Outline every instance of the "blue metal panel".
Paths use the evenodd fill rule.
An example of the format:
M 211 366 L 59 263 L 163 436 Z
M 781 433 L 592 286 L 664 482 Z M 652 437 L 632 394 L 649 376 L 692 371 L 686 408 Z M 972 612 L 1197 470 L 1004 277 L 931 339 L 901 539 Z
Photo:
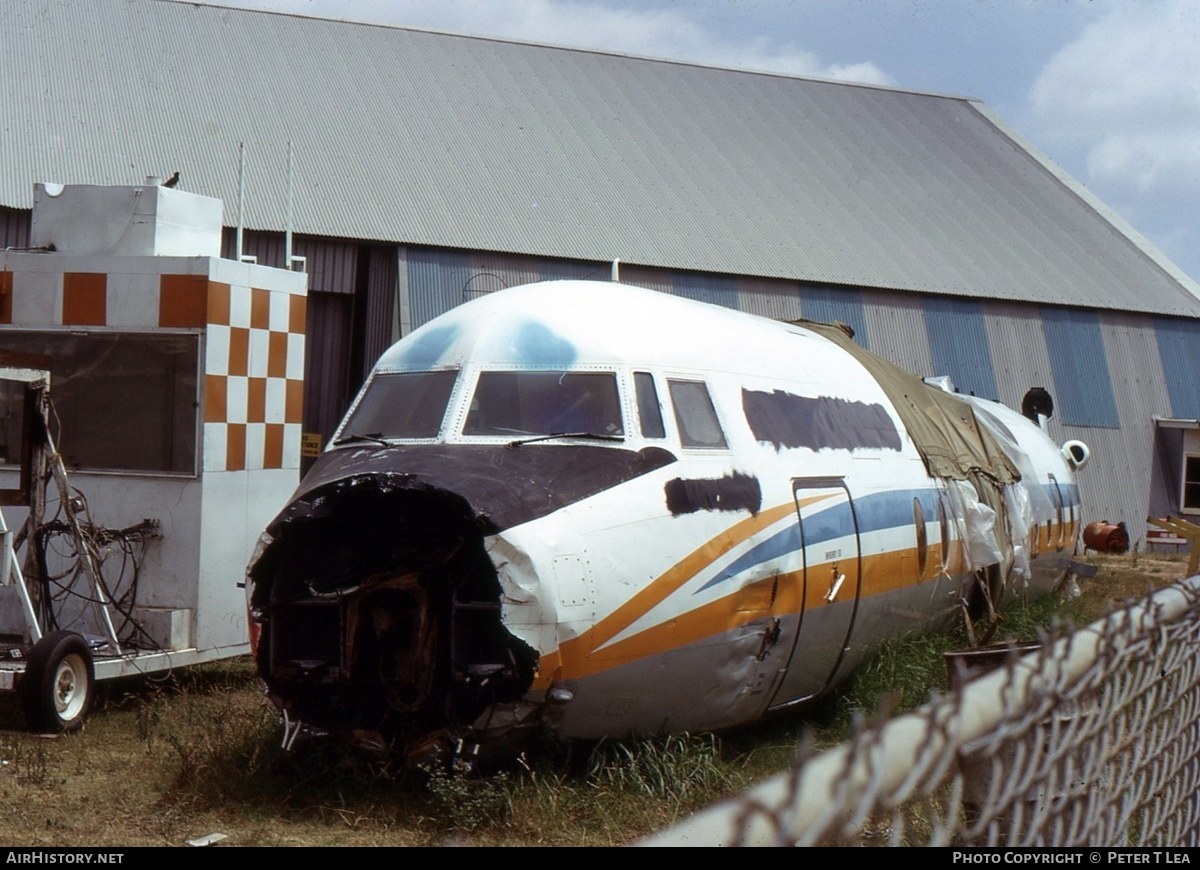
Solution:
M 927 297 L 924 301 L 925 323 L 934 375 L 949 375 L 960 392 L 990 399 L 998 399 L 987 333 L 981 304 L 975 300 L 938 297 Z
M 1154 318 L 1154 326 L 1165 379 L 1172 407 L 1172 415 L 1177 418 L 1200 419 L 1200 321 Z
M 1056 415 L 1064 424 L 1105 428 L 1120 428 L 1120 420 L 1114 396 L 1098 313 L 1091 311 L 1043 307 L 1041 311 L 1042 325 L 1055 385 Z
M 464 302 L 464 290 L 472 275 L 468 254 L 464 252 L 443 250 L 410 248 L 408 252 L 407 267 L 411 320 L 413 329 Z
M 675 295 L 712 304 L 722 305 L 740 311 L 740 305 L 735 278 L 726 276 L 689 273 L 680 273 L 672 276 L 672 287 Z
M 819 286 L 800 284 L 803 315 L 805 319 L 826 323 L 840 322 L 849 325 L 854 331 L 855 342 L 866 348 L 870 348 L 867 326 L 860 291 L 854 288 Z

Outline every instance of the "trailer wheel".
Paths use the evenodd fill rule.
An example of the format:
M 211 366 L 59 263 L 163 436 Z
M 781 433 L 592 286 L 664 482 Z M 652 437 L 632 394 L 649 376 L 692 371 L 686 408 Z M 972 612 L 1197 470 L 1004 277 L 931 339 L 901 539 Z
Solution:
M 44 635 L 30 651 L 27 667 L 20 685 L 22 702 L 28 727 L 40 733 L 59 733 L 76 730 L 81 727 L 90 708 L 95 686 L 94 662 L 87 642 L 77 633 L 58 630 Z

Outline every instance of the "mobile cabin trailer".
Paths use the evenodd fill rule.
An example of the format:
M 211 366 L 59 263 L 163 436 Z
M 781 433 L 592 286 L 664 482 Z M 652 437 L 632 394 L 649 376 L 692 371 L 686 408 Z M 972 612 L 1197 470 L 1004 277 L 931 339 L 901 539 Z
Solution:
M 31 245 L 0 253 L 3 296 L 0 331 L 0 363 L 19 368 L 14 380 L 0 381 L 0 482 L 7 530 L 0 547 L 0 690 L 20 692 L 29 726 L 52 732 L 81 726 L 96 679 L 151 673 L 246 654 L 249 649 L 244 593 L 238 587 L 259 532 L 299 480 L 300 404 L 303 387 L 305 275 L 221 258 L 222 202 L 164 186 L 154 177 L 137 187 L 36 184 Z

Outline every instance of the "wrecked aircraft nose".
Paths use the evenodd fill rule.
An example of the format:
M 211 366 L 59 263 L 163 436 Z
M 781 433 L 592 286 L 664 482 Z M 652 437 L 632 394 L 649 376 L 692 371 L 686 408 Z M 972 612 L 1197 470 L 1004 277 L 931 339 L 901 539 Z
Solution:
M 262 625 L 256 663 L 271 695 L 289 717 L 334 733 L 375 732 L 390 742 L 406 742 L 434 730 L 466 727 L 489 705 L 521 698 L 531 683 L 538 655 L 503 627 L 496 571 L 483 549 L 483 525 L 463 498 L 418 482 L 411 476 L 367 475 L 339 480 L 296 499 L 270 528 L 273 538 L 250 569 L 250 606 Z

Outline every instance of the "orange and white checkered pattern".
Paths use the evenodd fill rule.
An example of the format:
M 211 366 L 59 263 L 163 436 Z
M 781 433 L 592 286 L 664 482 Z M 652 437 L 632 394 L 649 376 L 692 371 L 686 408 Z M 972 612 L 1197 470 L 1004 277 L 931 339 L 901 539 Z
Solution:
M 304 364 L 305 296 L 210 281 L 207 288 L 207 335 L 205 359 L 204 414 L 204 467 L 206 471 L 272 468 L 299 468 L 300 461 Z M 165 283 L 162 301 L 168 298 Z
M 0 323 L 33 328 L 60 327 L 107 327 L 187 329 L 203 330 L 203 470 L 207 472 L 300 468 L 306 302 L 304 293 L 214 281 L 208 275 L 37 271 L 0 271 Z

